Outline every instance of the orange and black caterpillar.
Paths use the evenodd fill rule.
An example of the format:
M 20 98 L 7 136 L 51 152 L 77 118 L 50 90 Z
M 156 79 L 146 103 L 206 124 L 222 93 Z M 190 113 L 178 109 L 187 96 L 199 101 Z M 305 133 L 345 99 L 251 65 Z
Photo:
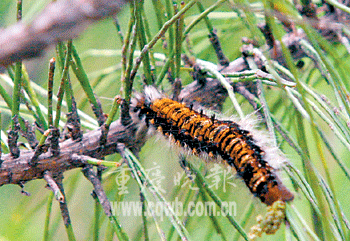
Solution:
M 163 97 L 158 93 L 151 93 L 146 88 L 146 97 L 139 101 L 138 105 L 141 109 L 139 114 L 146 117 L 146 122 L 151 124 L 157 128 L 162 130 L 165 135 L 172 135 L 175 140 L 184 147 L 188 147 L 196 153 L 206 153 L 210 156 L 221 156 L 227 163 L 235 168 L 238 174 L 244 181 L 252 193 L 258 197 L 264 204 L 271 205 L 277 201 L 291 201 L 294 197 L 292 193 L 283 185 L 277 176 L 274 168 L 264 159 L 265 153 L 257 144 L 250 132 L 241 128 L 237 123 L 230 121 L 223 121 L 215 119 L 215 116 L 209 117 L 204 114 L 176 101 Z

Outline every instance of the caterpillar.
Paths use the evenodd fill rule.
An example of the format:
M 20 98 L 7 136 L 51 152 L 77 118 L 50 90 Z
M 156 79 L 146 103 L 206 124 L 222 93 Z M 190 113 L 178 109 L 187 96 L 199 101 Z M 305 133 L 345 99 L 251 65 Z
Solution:
M 266 160 L 266 153 L 263 148 L 258 145 L 251 132 L 242 128 L 239 124 L 228 120 L 217 120 L 215 116 L 207 117 L 202 111 L 198 112 L 183 104 L 168 98 L 163 97 L 154 87 L 146 87 L 145 92 L 145 96 L 138 99 L 137 105 L 140 110 L 139 114 L 141 118 L 145 118 L 147 123 L 161 130 L 165 135 L 173 137 L 177 143 L 184 147 L 191 149 L 195 154 L 206 153 L 211 157 L 219 156 L 237 171 L 238 175 L 243 179 L 250 191 L 264 203 L 270 206 L 277 201 L 289 201 L 293 200 L 294 196 L 282 183 L 278 177 L 274 168 Z

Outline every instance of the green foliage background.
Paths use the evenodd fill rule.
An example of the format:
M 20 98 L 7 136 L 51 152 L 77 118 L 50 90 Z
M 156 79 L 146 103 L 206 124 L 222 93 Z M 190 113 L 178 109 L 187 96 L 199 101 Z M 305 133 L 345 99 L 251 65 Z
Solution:
M 343 143 L 350 144 L 349 129 L 346 125 L 350 119 L 348 109 L 349 99 L 342 103 L 348 107 L 340 110 L 335 88 L 325 80 L 309 58 L 304 58 L 305 66 L 297 70 L 295 78 L 313 88 L 314 93 L 326 95 L 331 104 L 325 104 L 330 109 L 336 108 L 341 112 L 333 117 L 324 109 L 320 110 L 326 116 L 320 116 L 308 105 L 318 129 L 301 115 L 307 108 L 305 103 L 298 109 L 282 87 L 264 86 L 266 100 L 271 112 L 288 131 L 288 136 L 296 140 L 302 151 L 315 168 L 318 178 L 309 180 L 307 184 L 301 186 L 299 177 L 293 185 L 288 175 L 283 171 L 281 172 L 284 182 L 295 194 L 295 199 L 287 208 L 292 223 L 292 228 L 297 234 L 284 226 L 273 236 L 263 236 L 262 240 L 309 240 L 317 238 L 327 240 L 330 236 L 340 240 L 349 237 L 349 232 L 344 223 L 338 226 L 334 223 L 341 222 L 333 202 L 338 202 L 345 221 L 350 215 L 347 195 L 350 191 L 348 171 L 349 161 L 349 150 Z M 79 53 L 91 84 L 102 102 L 103 110 L 107 113 L 111 107 L 114 95 L 120 94 L 121 62 L 121 42 L 112 19 L 107 19 L 91 26 L 73 42 Z M 25 184 L 24 190 L 30 193 L 29 197 L 20 193 L 21 188 L 13 185 L 6 185 L 0 188 L 0 240 L 40 240 L 43 236 L 49 190 L 45 189 L 46 181 L 36 180 Z M 100 240 L 112 239 L 111 228 L 101 209 L 95 216 L 95 202 L 91 196 L 92 186 L 77 169 L 65 173 L 64 184 L 74 232 L 77 240 L 93 240 L 94 222 L 98 216 Z M 152 137 L 143 148 L 138 159 L 146 170 L 158 166 L 164 178 L 160 186 L 167 192 L 163 195 L 169 202 L 176 198 L 196 200 L 201 198 L 187 187 L 177 191 L 173 181 L 175 176 L 183 171 L 178 163 L 179 150 L 160 137 Z M 241 56 L 240 50 L 242 37 L 254 38 L 254 34 L 243 15 L 243 20 L 225 3 L 210 15 L 211 22 L 217 30 L 224 52 L 231 61 Z M 255 217 L 265 212 L 265 205 L 251 195 L 240 179 L 234 178 L 235 187 L 227 186 L 227 192 L 223 191 L 223 182 L 220 182 L 218 189 L 212 188 L 223 201 L 234 201 L 237 205 L 237 214 L 234 218 L 248 233 L 250 227 L 256 223 Z M 321 48 L 328 64 L 325 68 L 330 72 L 329 65 L 339 76 L 339 80 L 336 84 L 347 98 L 349 97 L 349 78 L 347 74 L 349 65 L 349 55 L 344 45 L 331 43 L 321 37 L 313 47 L 318 50 Z M 110 201 L 137 201 L 141 198 L 139 187 L 133 178 L 128 181 L 128 194 L 122 196 L 118 195 L 118 186 L 116 182 L 118 170 L 110 167 L 103 176 L 103 184 Z M 213 49 L 207 37 L 208 30 L 202 20 L 189 34 L 195 57 L 217 64 L 217 60 Z M 186 226 L 191 238 L 197 240 L 220 240 L 224 238 L 217 233 L 210 217 L 194 217 L 187 221 Z M 56 54 L 51 50 L 42 58 L 25 63 L 32 81 L 45 90 L 47 86 L 48 60 Z M 333 199 L 327 199 L 325 192 L 317 192 L 322 195 L 323 204 L 313 200 L 329 222 L 323 226 L 315 224 L 311 205 L 307 198 L 317 194 L 313 188 L 318 185 L 322 188 L 321 179 L 329 186 L 330 179 L 334 189 L 330 190 Z M 304 178 L 312 172 L 295 150 L 289 146 L 282 136 L 277 135 L 279 146 L 286 154 L 291 164 L 300 171 L 300 175 Z M 50 219 L 49 237 L 53 240 L 66 240 L 67 236 L 61 218 L 58 204 L 54 200 Z M 128 217 L 116 216 L 131 240 L 143 240 L 143 225 L 141 217 Z M 15 1 L 5 0 L 0 3 L 0 24 L 5 27 L 15 23 Z M 72 86 L 79 109 L 94 118 L 84 92 L 71 71 Z M 167 236 L 172 225 L 167 216 L 156 222 L 148 217 L 149 239 L 154 240 L 161 239 L 157 229 L 158 223 Z M 49 2 L 25 0 L 23 9 L 24 21 L 29 22 Z M 225 217 L 218 217 L 217 220 L 227 240 L 243 240 Z M 146 1 L 144 9 L 149 22 L 151 37 L 159 31 L 151 1 Z M 206 176 L 215 165 L 204 162 L 198 157 L 189 157 L 190 161 Z M 6 131 L 10 124 L 10 112 L 1 100 L 2 120 L 2 130 Z M 129 19 L 129 6 L 118 15 L 122 31 L 125 36 Z M 263 3 L 272 1 L 256 1 L 250 8 L 257 21 L 263 21 L 263 15 L 254 9 L 261 9 Z M 311 100 L 317 107 L 322 108 L 323 101 L 314 100 L 305 88 L 295 89 L 302 96 Z M 243 97 L 237 95 L 238 100 L 246 116 L 254 111 Z M 345 170 L 341 169 L 319 134 L 322 134 L 331 146 Z M 222 114 L 228 117 L 236 113 L 231 102 L 227 100 Z M 193 7 L 184 17 L 187 26 L 198 14 L 197 8 Z M 347 129 L 340 133 L 346 140 L 342 142 L 330 125 L 336 128 L 339 124 Z M 285 5 L 285 14 L 296 11 L 290 2 L 280 1 Z M 192 81 L 188 72 L 184 70 L 180 73 L 184 84 Z M 141 90 L 141 81 L 142 67 L 135 80 L 135 89 Z M 160 42 L 153 49 L 153 53 L 164 53 Z M 206 7 L 212 6 L 216 1 L 209 0 L 200 2 Z M 107 157 L 111 161 L 118 161 L 122 158 L 118 154 Z M 57 93 L 60 76 L 55 76 L 55 93 Z M 83 118 L 92 129 L 98 125 L 94 122 Z M 42 104 L 46 106 L 46 96 L 38 94 Z M 1 84 L 11 92 L 11 88 L 1 78 Z M 23 115 L 33 121 L 24 108 L 21 108 Z M 255 206 L 249 217 L 247 211 L 251 205 Z M 164 79 L 163 89 L 170 90 L 169 86 Z M 323 237 L 320 233 L 330 231 L 334 232 Z M 175 232 L 172 240 L 179 238 Z M 305 196 L 303 190 L 312 193 Z M 247 1 L 237 1 L 243 5 Z M 278 34 L 284 33 L 278 28 Z M 328 117 L 331 123 L 325 122 Z M 326 164 L 322 163 L 322 155 Z M 157 67 L 158 74 L 161 69 Z M 206 195 L 207 200 L 212 200 Z

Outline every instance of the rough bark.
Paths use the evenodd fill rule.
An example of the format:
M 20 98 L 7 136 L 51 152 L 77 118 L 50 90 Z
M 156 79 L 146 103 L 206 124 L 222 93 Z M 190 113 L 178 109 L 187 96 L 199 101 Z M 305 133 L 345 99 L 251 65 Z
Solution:
M 75 155 L 84 155 L 93 157 L 99 159 L 107 155 L 117 152 L 119 143 L 123 143 L 127 147 L 134 149 L 140 148 L 145 138 L 141 135 L 137 138 L 135 138 L 138 130 L 137 124 L 133 123 L 124 127 L 119 121 L 117 121 L 113 123 L 112 122 L 108 135 L 106 144 L 102 147 L 99 145 L 101 132 L 100 128 L 96 130 L 86 133 L 80 141 L 74 141 L 70 139 L 60 143 L 60 153 L 58 156 L 54 156 L 49 152 L 41 154 L 38 158 L 36 166 L 31 166 L 29 162 L 34 154 L 34 151 L 25 150 L 21 150 L 19 157 L 15 159 L 9 154 L 3 156 L 3 162 L 0 167 L 0 185 L 11 184 L 22 184 L 27 181 L 43 178 L 45 171 L 50 171 L 54 177 L 65 171 L 75 168 L 85 166 L 84 161 L 76 161 Z

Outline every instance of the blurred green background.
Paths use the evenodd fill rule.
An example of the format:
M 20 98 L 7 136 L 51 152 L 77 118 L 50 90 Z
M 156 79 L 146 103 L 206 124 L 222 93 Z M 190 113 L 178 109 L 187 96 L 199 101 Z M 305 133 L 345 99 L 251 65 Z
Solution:
M 121 59 L 120 54 L 122 44 L 118 35 L 113 19 L 109 18 L 92 25 L 73 42 L 81 56 L 86 71 L 96 94 L 101 100 L 104 112 L 109 112 L 114 95 L 120 94 Z M 24 190 L 32 195 L 28 196 L 21 194 L 21 188 L 13 185 L 5 185 L 0 188 L 0 240 L 42 240 L 48 198 L 50 191 L 45 188 L 46 183 L 42 180 L 36 180 L 25 184 Z M 175 177 L 184 173 L 178 162 L 180 151 L 162 138 L 157 136 L 151 138 L 142 149 L 139 158 L 145 169 L 157 168 L 161 176 L 161 186 L 165 191 L 164 196 L 169 201 L 196 197 L 197 193 L 186 186 L 176 193 Z M 64 184 L 73 227 L 77 240 L 92 240 L 95 202 L 91 196 L 92 186 L 84 177 L 78 169 L 64 173 Z M 231 61 L 241 56 L 241 37 L 253 37 L 251 32 L 230 8 L 228 4 L 223 4 L 211 17 L 212 24 L 217 28 L 224 52 Z M 248 206 L 253 202 L 254 210 L 247 222 L 242 224 L 247 233 L 256 222 L 255 217 L 265 212 L 265 205 L 251 195 L 240 179 L 235 176 L 231 179 L 227 180 L 224 174 L 225 167 L 221 165 L 218 188 L 212 187 L 223 201 L 234 201 L 237 206 L 236 221 L 241 221 Z M 127 183 L 128 193 L 122 196 L 118 195 L 118 185 L 117 180 L 119 173 L 118 169 L 109 168 L 103 176 L 103 184 L 110 201 L 114 203 L 119 200 L 130 201 L 140 201 L 140 190 L 134 179 L 130 178 Z M 344 217 L 349 217 L 350 213 L 347 194 L 350 190 L 349 181 L 329 153 L 325 151 L 325 159 L 330 160 L 328 166 L 337 191 L 337 199 L 343 206 Z M 208 31 L 202 21 L 191 32 L 190 36 L 193 53 L 198 58 L 216 63 L 216 56 L 207 37 Z M 221 236 L 215 232 L 211 218 L 194 216 L 187 221 L 186 226 L 193 240 L 222 240 Z M 55 56 L 54 48 L 41 58 L 25 62 L 32 81 L 46 89 L 48 65 L 49 59 Z M 268 87 L 265 94 L 271 111 L 281 119 L 292 107 L 287 100 L 281 104 L 280 100 L 286 100 L 285 93 L 274 87 Z M 309 204 L 300 190 L 293 189 L 291 182 L 285 173 L 281 172 L 283 181 L 296 195 L 291 207 L 299 212 L 308 225 L 312 226 L 312 217 Z M 50 225 L 50 240 L 66 240 L 67 236 L 61 218 L 58 204 L 54 200 Z M 141 217 L 130 216 L 126 217 L 119 216 L 119 220 L 131 240 L 143 240 Z M 0 26 L 4 28 L 15 23 L 15 1 L 3 0 L 0 4 Z M 317 71 L 313 71 L 307 80 L 333 103 L 335 99 L 332 88 L 328 85 Z M 72 72 L 70 73 L 74 94 L 79 108 L 93 118 L 93 114 L 82 89 Z M 24 21 L 29 22 L 44 8 L 48 1 L 38 1 L 24 0 L 23 11 Z M 346 165 L 349 165 L 348 151 L 340 143 L 326 123 L 319 121 L 329 142 L 338 146 L 337 152 Z M 299 170 L 303 169 L 301 158 L 279 135 L 280 146 L 292 164 Z M 152 36 L 159 30 L 151 1 L 145 1 L 145 11 Z M 321 165 L 313 136 L 310 129 L 305 129 L 311 158 L 317 167 Z M 229 241 L 237 237 L 237 232 L 224 216 L 216 218 Z M 197 157 L 188 157 L 207 177 L 216 166 Z M 109 239 L 108 220 L 101 211 L 99 222 L 101 226 L 100 240 Z M 128 5 L 118 16 L 122 32 L 125 33 L 130 15 Z M 348 66 L 349 58 L 345 48 L 340 45 L 332 45 L 338 55 L 343 57 L 342 64 Z M 291 233 L 284 233 L 284 226 L 274 236 L 264 236 L 261 240 L 284 240 Z M 149 217 L 149 233 L 151 241 L 160 239 L 154 221 Z M 236 114 L 230 101 L 226 101 L 222 115 L 229 117 Z M 246 115 L 254 111 L 243 97 L 237 97 Z M 167 234 L 172 225 L 166 216 L 161 220 L 163 231 Z M 2 130 L 7 130 L 9 123 L 9 113 L 3 110 Z M 198 13 L 195 8 L 186 14 L 185 24 L 189 23 Z M 286 118 L 283 123 L 290 126 L 295 131 L 299 124 L 295 120 Z M 135 89 L 141 90 L 141 68 L 136 78 Z M 182 75 L 184 83 L 192 82 L 189 73 L 183 70 Z M 106 157 L 106 160 L 118 161 L 122 158 L 118 154 Z M 163 53 L 162 45 L 158 43 L 152 51 Z M 201 1 L 206 8 L 216 1 Z M 58 89 L 59 77 L 55 76 L 55 94 Z M 46 106 L 46 99 L 42 97 L 42 103 Z M 310 64 L 311 60 L 305 59 L 306 64 Z M 225 184 L 227 190 L 223 191 Z M 165 85 L 165 90 L 170 89 Z M 316 116 L 316 121 L 321 120 Z M 233 182 L 235 186 L 229 184 Z

